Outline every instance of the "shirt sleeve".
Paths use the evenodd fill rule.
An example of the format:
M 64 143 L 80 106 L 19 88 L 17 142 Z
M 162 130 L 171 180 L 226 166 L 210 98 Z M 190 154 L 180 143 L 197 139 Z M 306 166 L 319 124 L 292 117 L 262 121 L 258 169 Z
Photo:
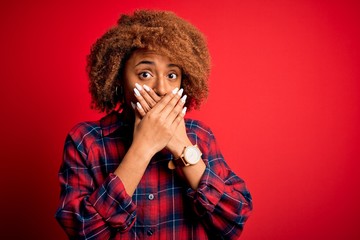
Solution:
M 110 174 L 99 187 L 95 188 L 93 179 L 92 172 L 86 161 L 87 155 L 83 150 L 78 148 L 79 144 L 74 141 L 70 134 L 69 134 L 66 140 L 64 149 L 63 162 L 60 168 L 59 177 L 61 190 L 60 199 L 60 203 L 55 217 L 67 234 L 70 239 L 108 239 L 117 232 L 121 232 L 129 230 L 133 224 L 136 217 L 136 205 L 132 202 L 132 198 L 127 194 L 121 181 L 115 174 Z
M 245 185 L 245 182 L 232 171 L 226 163 L 216 143 L 215 137 L 209 129 L 209 133 L 208 146 L 203 147 L 203 159 L 206 165 L 205 171 L 201 179 L 197 190 L 188 189 L 188 195 L 193 203 L 193 210 L 202 220 L 205 226 L 216 235 L 220 239 L 238 239 L 243 229 L 244 224 L 248 218 L 252 209 L 252 199 L 250 194 Z

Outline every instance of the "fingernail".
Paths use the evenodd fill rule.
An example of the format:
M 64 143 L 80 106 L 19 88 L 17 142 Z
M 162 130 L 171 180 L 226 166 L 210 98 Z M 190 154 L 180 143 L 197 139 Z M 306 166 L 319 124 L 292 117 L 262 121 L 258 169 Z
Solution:
M 140 103 L 138 101 L 136 104 L 139 109 L 142 109 L 142 107 Z
M 137 83 L 135 83 L 135 86 L 140 92 L 142 89 L 141 85 L 140 85 Z
M 136 106 L 132 101 L 131 104 L 131 105 L 134 110 L 135 110 Z
M 184 104 L 187 98 L 187 95 L 184 95 L 181 99 L 181 100 Z
M 141 96 L 139 91 L 137 90 L 139 89 L 134 88 L 134 91 L 135 95 L 140 96 Z
M 147 92 L 150 92 L 151 88 L 150 90 L 150 87 L 144 84 L 143 87 Z
M 177 93 L 180 97 L 181 96 L 183 92 L 183 91 L 182 87 Z
M 184 107 L 182 111 L 182 113 L 184 116 L 187 110 L 187 107 Z
M 176 94 L 178 92 L 178 88 L 176 88 L 171 92 L 174 94 Z

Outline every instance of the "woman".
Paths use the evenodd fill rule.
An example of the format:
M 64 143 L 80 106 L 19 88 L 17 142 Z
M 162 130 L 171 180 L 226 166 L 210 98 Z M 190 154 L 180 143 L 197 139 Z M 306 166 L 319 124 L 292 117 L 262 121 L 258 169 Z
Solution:
M 65 142 L 63 162 L 59 174 L 61 189 L 61 198 L 56 218 L 70 238 L 79 239 L 142 239 L 149 236 L 159 239 L 238 239 L 252 208 L 251 197 L 245 186 L 244 181 L 234 174 L 225 162 L 209 127 L 198 121 L 188 119 L 184 120 L 187 109 L 199 107 L 202 101 L 207 95 L 207 80 L 210 68 L 210 59 L 204 37 L 194 26 L 170 12 L 141 10 L 131 15 L 122 15 L 117 25 L 104 34 L 94 45 L 88 59 L 89 84 L 93 107 L 108 114 L 97 122 L 86 122 L 76 125 L 69 133 Z

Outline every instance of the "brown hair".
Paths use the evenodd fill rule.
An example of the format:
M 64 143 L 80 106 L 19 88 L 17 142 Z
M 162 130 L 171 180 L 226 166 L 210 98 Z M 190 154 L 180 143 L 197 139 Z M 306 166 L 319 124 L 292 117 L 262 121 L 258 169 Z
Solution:
M 114 109 L 120 102 L 121 96 L 117 96 L 115 89 L 122 84 L 122 74 L 124 66 L 133 51 L 137 49 L 143 49 L 154 50 L 159 53 L 167 56 L 181 67 L 182 73 L 182 85 L 184 92 L 188 95 L 187 104 L 188 108 L 198 108 L 203 100 L 207 97 L 208 91 L 208 78 L 210 70 L 210 58 L 206 42 L 202 33 L 195 27 L 188 22 L 180 18 L 173 13 L 166 11 L 144 10 L 138 10 L 132 15 L 122 15 L 118 21 L 116 26 L 110 29 L 101 37 L 96 41 L 92 48 L 87 60 L 87 69 L 89 77 L 89 88 L 92 98 L 92 107 L 103 112 L 108 112 Z

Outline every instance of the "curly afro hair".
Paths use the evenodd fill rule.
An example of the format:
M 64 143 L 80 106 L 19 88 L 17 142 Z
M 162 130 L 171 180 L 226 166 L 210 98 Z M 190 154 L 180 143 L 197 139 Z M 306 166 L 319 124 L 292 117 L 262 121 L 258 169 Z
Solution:
M 102 112 L 109 112 L 115 109 L 123 97 L 116 94 L 116 88 L 122 85 L 123 68 L 127 60 L 136 49 L 142 49 L 153 50 L 168 57 L 182 68 L 182 85 L 184 92 L 188 95 L 187 106 L 189 109 L 194 108 L 199 108 L 200 104 L 208 96 L 208 79 L 210 71 L 210 57 L 205 38 L 201 32 L 191 24 L 169 11 L 141 10 L 137 10 L 131 15 L 122 15 L 115 26 L 110 29 L 101 37 L 96 41 L 92 48 L 87 60 L 87 70 L 89 77 L 89 88 L 92 98 L 91 107 Z

